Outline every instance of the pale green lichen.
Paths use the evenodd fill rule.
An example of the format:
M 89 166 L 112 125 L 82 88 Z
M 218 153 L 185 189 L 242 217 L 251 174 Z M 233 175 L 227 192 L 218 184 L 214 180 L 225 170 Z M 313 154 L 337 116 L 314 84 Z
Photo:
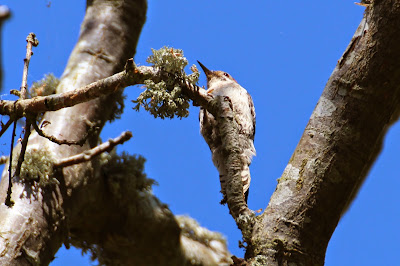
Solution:
M 197 221 L 190 217 L 181 215 L 183 216 L 176 216 L 176 219 L 182 231 L 182 234 L 186 236 L 191 239 L 195 240 L 208 246 L 209 246 L 210 242 L 214 240 L 218 241 L 226 245 L 226 240 L 221 233 L 211 231 L 205 228 L 200 226 Z
M 102 170 L 107 177 L 109 189 L 113 195 L 122 205 L 134 201 L 134 199 L 140 191 L 152 192 L 152 186 L 157 183 L 152 179 L 148 178 L 144 171 L 145 158 L 137 155 L 131 155 L 125 152 L 117 155 L 114 149 L 110 154 L 103 154 L 101 157 Z M 129 197 L 125 196 L 129 194 Z
M 32 85 L 30 88 L 30 96 L 32 97 L 41 96 L 45 96 L 49 95 L 54 94 L 59 83 L 59 79 L 55 77 L 52 73 L 48 73 L 50 74 L 45 74 L 44 78 L 38 81 L 32 83 Z
M 138 112 L 141 106 L 147 111 L 149 111 L 155 118 L 158 117 L 162 118 L 187 117 L 189 113 L 189 98 L 182 94 L 181 84 L 190 83 L 188 84 L 196 85 L 200 74 L 195 65 L 190 68 L 193 73 L 188 76 L 183 69 L 188 65 L 188 61 L 183 55 L 183 51 L 179 49 L 176 49 L 166 46 L 158 50 L 151 49 L 153 54 L 146 61 L 156 68 L 159 68 L 169 74 L 170 78 L 167 80 L 156 83 L 151 80 L 145 80 L 144 83 L 146 90 L 140 94 L 138 98 L 132 101 L 137 104 L 134 107 Z
M 24 160 L 21 166 L 20 176 L 23 180 L 36 182 L 40 187 L 44 187 L 48 185 L 54 184 L 58 184 L 58 180 L 53 177 L 54 175 L 53 171 L 54 159 L 51 153 L 46 149 L 39 150 L 27 150 L 24 157 Z M 13 166 L 17 165 L 18 156 L 13 157 Z

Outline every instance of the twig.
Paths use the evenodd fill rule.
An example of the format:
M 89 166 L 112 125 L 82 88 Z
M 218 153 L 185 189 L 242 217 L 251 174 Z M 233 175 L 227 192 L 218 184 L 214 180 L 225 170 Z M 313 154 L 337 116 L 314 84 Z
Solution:
M 20 95 L 20 100 L 25 100 L 27 95 L 27 84 L 28 70 L 30 61 L 32 54 L 32 46 L 38 46 L 38 41 L 34 33 L 30 33 L 26 38 L 27 44 L 27 48 L 26 57 L 24 60 L 24 64 L 22 81 Z M 20 152 L 17 164 L 15 171 L 15 176 L 19 176 L 21 167 L 24 160 L 24 157 L 27 145 L 31 130 L 31 120 L 28 118 L 26 118 L 25 129 L 25 134 L 21 144 L 21 152 Z M 9 181 L 6 200 L 5 203 L 8 207 L 12 207 L 14 204 L 11 199 L 12 187 L 12 163 L 13 149 L 16 130 L 17 119 L 15 119 L 14 124 L 12 136 L 10 157 L 9 170 Z M 16 104 L 14 104 L 14 111 L 16 108 Z
M 92 149 L 86 151 L 82 153 L 66 158 L 58 160 L 54 165 L 54 167 L 58 168 L 65 167 L 84 162 L 91 160 L 94 157 L 104 152 L 112 150 L 115 146 L 123 143 L 128 140 L 132 137 L 132 133 L 129 131 L 125 131 L 118 137 L 114 139 L 109 139 L 108 141 L 101 144 Z
M 372 5 L 369 3 L 362 3 L 354 2 L 354 4 L 361 6 L 363 6 L 367 8 L 368 8 Z
M 28 141 L 31 131 L 31 122 L 27 117 L 26 119 L 26 123 L 24 137 L 21 143 L 21 151 L 19 155 L 18 161 L 15 172 L 14 176 L 19 176 L 20 174 L 21 167 L 24 160 L 24 156 L 26 151 L 26 146 L 27 148 Z
M 1 156 L 0 159 L 0 165 L 5 164 L 7 161 L 9 157 L 7 156 Z
M 6 132 L 9 127 L 13 122 L 14 121 L 11 117 L 6 124 L 3 124 L 0 132 L 0 137 Z
M 34 121 L 32 124 L 32 125 L 37 133 L 41 136 L 57 144 L 61 145 L 65 144 L 66 145 L 76 145 L 83 146 L 83 145 L 86 141 L 88 138 L 90 134 L 88 133 L 81 139 L 77 141 L 71 141 L 64 139 L 65 140 L 60 140 L 55 137 L 51 135 L 47 135 L 43 130 L 42 131 Z
M 33 54 L 32 50 L 32 46 L 36 47 L 39 43 L 34 33 L 30 33 L 27 37 L 26 39 L 27 43 L 26 50 L 26 57 L 24 60 L 24 65 L 22 81 L 21 88 L 21 92 L 20 99 L 24 100 L 25 98 L 26 100 L 27 92 L 27 88 L 28 88 L 27 84 L 28 70 L 31 57 Z
M 16 120 L 14 122 L 12 134 L 11 145 L 10 154 L 9 167 L 8 172 L 9 170 L 9 183 L 8 185 L 7 196 L 4 204 L 10 208 L 14 205 L 14 203 L 11 199 L 12 187 L 12 157 L 14 145 L 15 136 L 16 126 L 17 123 Z

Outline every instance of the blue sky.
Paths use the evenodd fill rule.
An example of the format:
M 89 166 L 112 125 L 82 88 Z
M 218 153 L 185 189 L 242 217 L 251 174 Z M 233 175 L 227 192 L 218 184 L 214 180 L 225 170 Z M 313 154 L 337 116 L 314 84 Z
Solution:
M 300 138 L 310 116 L 335 65 L 351 39 L 362 17 L 364 8 L 356 5 L 351 1 L 247 1 L 182 1 L 149 1 L 147 19 L 137 49 L 136 64 L 143 65 L 152 48 L 158 49 L 166 44 L 183 50 L 191 65 L 199 60 L 209 68 L 228 72 L 252 94 L 257 114 L 257 127 L 255 141 L 257 154 L 251 166 L 252 180 L 248 205 L 253 209 L 265 208 L 286 165 Z M 146 173 L 160 184 L 154 188 L 154 193 L 177 214 L 186 214 L 198 220 L 201 225 L 224 234 L 228 239 L 230 251 L 237 256 L 244 256 L 237 244 L 241 236 L 226 207 L 219 204 L 220 199 L 218 174 L 212 163 L 209 149 L 199 133 L 198 108 L 191 108 L 190 116 L 186 119 L 160 120 L 143 111 L 133 112 L 131 101 L 143 90 L 139 87 L 128 87 L 126 91 L 127 97 L 125 113 L 120 120 L 106 126 L 102 134 L 103 139 L 118 136 L 122 130 L 131 130 L 135 137 L 118 149 L 143 155 L 146 159 Z M 397 228 L 400 221 L 398 189 L 400 183 L 398 171 L 395 167 L 400 149 L 400 125 L 395 125 L 388 132 L 382 153 L 376 162 L 355 201 L 340 222 L 330 242 L 326 257 L 326 265 L 395 265 L 400 234 Z M 25 49 L 25 39 L 29 32 L 35 32 L 40 43 L 34 51 L 30 66 L 29 83 L 41 79 L 46 72 L 61 75 L 78 36 L 85 9 L 85 1 L 16 1 L 6 0 L 4 4 L 11 8 L 13 16 L 4 26 L 2 34 L 2 59 L 5 78 L 1 98 L 8 99 L 7 92 L 20 87 Z M 92 265 L 87 255 L 82 257 L 79 250 L 61 248 L 51 265 Z M 9 134 L 1 139 L 0 154 L 9 154 Z M 199 85 L 205 85 L 205 78 L 202 74 Z

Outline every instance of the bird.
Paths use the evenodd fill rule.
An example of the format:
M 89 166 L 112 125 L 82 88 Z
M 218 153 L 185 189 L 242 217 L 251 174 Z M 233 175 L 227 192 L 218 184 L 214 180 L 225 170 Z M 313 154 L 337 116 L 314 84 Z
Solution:
M 242 179 L 243 187 L 243 194 L 245 202 L 247 203 L 251 178 L 249 167 L 253 158 L 256 154 L 254 143 L 256 119 L 255 109 L 252 98 L 245 88 L 244 88 L 229 74 L 223 71 L 212 71 L 205 67 L 201 62 L 197 61 L 207 77 L 207 94 L 214 96 L 219 96 L 228 97 L 231 103 L 235 118 L 239 126 L 239 146 L 242 165 L 240 174 Z M 200 108 L 199 118 L 200 124 L 200 132 L 211 150 L 213 163 L 219 172 L 221 187 L 221 192 L 224 197 L 221 203 L 226 203 L 226 182 L 229 177 L 227 170 L 229 166 L 227 164 L 227 156 L 222 149 L 222 137 L 220 133 L 218 122 L 213 115 L 203 108 Z

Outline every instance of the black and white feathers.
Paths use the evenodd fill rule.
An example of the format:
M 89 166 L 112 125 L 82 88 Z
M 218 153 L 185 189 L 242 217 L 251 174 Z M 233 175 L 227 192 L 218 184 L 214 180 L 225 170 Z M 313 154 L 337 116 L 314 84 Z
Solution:
M 221 71 L 211 71 L 199 62 L 207 77 L 207 93 L 216 96 L 224 96 L 229 98 L 232 104 L 234 114 L 236 120 L 239 125 L 239 141 L 238 146 L 241 150 L 242 161 L 241 174 L 243 185 L 243 191 L 246 203 L 251 179 L 249 167 L 252 161 L 252 157 L 256 155 L 254 144 L 255 126 L 255 108 L 250 94 L 233 79 L 228 73 Z M 226 181 L 229 177 L 227 174 L 227 161 L 221 148 L 222 142 L 219 130 L 219 126 L 217 121 L 212 114 L 201 108 L 199 116 L 200 122 L 200 132 L 209 146 L 212 153 L 212 160 L 219 172 L 221 185 L 221 191 L 225 199 Z

